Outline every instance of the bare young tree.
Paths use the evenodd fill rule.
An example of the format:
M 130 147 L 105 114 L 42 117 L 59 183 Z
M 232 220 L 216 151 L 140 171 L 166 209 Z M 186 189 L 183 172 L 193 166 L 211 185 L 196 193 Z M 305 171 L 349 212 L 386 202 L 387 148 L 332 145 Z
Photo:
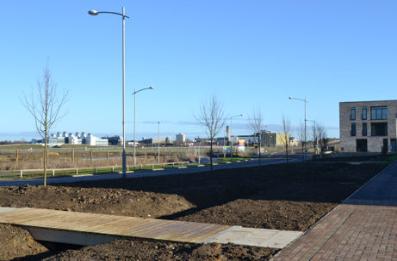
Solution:
M 250 119 L 249 120 L 249 126 L 253 133 L 258 136 L 258 154 L 259 162 L 261 159 L 261 149 L 262 137 L 261 133 L 264 128 L 263 119 L 262 113 L 260 109 L 256 108 L 257 109 L 254 109 Z
M 314 123 L 312 127 L 312 142 L 313 148 L 315 152 L 315 154 L 318 154 L 318 150 L 319 134 L 319 125 L 315 123 Z
M 327 149 L 328 143 L 328 139 L 326 130 L 324 126 L 318 124 L 317 127 L 318 142 L 319 144 L 321 153 L 322 153 Z
M 213 169 L 213 144 L 215 138 L 225 125 L 225 119 L 223 109 L 223 107 L 214 95 L 207 103 L 202 103 L 200 110 L 200 114 L 196 117 L 199 123 L 206 129 L 207 135 L 210 141 L 210 160 L 211 172 Z
M 285 147 L 286 158 L 287 164 L 289 160 L 289 149 L 291 129 L 291 125 L 289 119 L 287 119 L 284 115 L 282 119 L 282 124 L 283 130 L 281 140 Z
M 303 155 L 304 151 L 304 147 L 305 133 L 305 125 L 302 123 L 301 123 L 297 131 L 298 132 L 297 135 L 298 135 L 301 147 L 301 152 Z
M 43 151 L 43 163 L 44 185 L 45 187 L 47 184 L 47 176 L 48 154 L 48 144 L 50 131 L 61 117 L 61 112 L 62 108 L 66 102 L 67 96 L 67 91 L 60 96 L 57 91 L 57 85 L 53 80 L 51 72 L 48 65 L 44 68 L 42 78 L 37 82 L 37 86 L 34 90 L 33 88 L 31 98 L 25 95 L 23 103 L 24 106 L 33 117 L 35 124 L 36 130 L 43 140 L 44 144 Z

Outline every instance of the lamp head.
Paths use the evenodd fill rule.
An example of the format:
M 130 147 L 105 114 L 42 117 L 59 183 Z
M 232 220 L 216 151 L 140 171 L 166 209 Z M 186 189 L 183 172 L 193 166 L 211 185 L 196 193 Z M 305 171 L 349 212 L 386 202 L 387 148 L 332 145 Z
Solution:
M 98 15 L 98 11 L 94 9 L 92 9 L 88 11 L 88 14 L 94 16 Z

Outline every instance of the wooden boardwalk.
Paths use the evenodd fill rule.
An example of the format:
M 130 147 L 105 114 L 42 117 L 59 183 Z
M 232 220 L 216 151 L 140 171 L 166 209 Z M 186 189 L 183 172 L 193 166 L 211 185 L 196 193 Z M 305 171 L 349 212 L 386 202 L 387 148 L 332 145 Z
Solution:
M 282 248 L 302 234 L 302 232 L 244 228 L 237 226 L 231 226 L 190 222 L 143 218 L 97 214 L 30 208 L 0 208 L 0 223 L 16 225 L 21 226 L 29 230 L 36 239 L 40 240 L 64 243 L 87 245 L 108 242 L 117 238 L 140 238 L 191 243 L 208 243 L 212 242 L 227 243 L 265 247 Z

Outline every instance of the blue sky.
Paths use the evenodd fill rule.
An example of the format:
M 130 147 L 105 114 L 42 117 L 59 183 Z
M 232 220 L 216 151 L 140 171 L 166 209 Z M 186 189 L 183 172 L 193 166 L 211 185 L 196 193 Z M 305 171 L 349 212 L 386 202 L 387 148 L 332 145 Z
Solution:
M 313 1 L 216 0 L 187 1 L 183 0 L 109 1 L 79 0 L 59 1 L 37 0 L 2 0 L 0 55 L 0 76 L 1 99 L 0 135 L 6 136 L 11 134 L 34 131 L 32 119 L 21 104 L 21 97 L 34 87 L 48 59 L 59 90 L 69 90 L 70 97 L 66 107 L 67 114 L 53 131 L 82 131 L 104 134 L 120 134 L 121 124 L 120 50 L 121 24 L 119 18 L 106 15 L 91 17 L 86 14 L 90 8 L 119 11 L 124 4 L 131 18 L 127 23 L 127 93 L 131 94 L 133 89 L 152 85 L 156 90 L 139 94 L 137 98 L 138 136 L 147 136 L 157 132 L 155 121 L 160 121 L 163 135 L 173 135 L 178 132 L 184 132 L 191 136 L 203 135 L 203 130 L 194 124 L 200 104 L 214 94 L 223 104 L 226 115 L 244 114 L 245 119 L 234 121 L 234 131 L 248 133 L 247 120 L 255 107 L 261 107 L 266 125 L 275 126 L 279 125 L 284 114 L 295 126 L 304 120 L 302 104 L 289 101 L 288 96 L 305 97 L 309 100 L 308 117 L 328 126 L 330 136 L 338 136 L 338 102 L 352 100 L 395 99 L 397 76 L 397 28 L 397 1 L 334 0 L 330 1 Z M 132 133 L 132 95 L 127 96 L 127 132 Z

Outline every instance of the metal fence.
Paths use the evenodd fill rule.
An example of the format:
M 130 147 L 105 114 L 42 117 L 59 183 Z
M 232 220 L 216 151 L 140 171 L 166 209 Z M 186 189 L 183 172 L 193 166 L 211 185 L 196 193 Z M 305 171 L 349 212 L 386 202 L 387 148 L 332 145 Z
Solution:
M 59 168 L 47 169 L 47 176 L 78 176 L 99 174 L 110 173 L 120 173 L 122 169 L 120 165 L 113 165 L 111 166 L 105 166 L 90 168 Z M 182 168 L 193 164 L 187 161 L 183 161 L 181 162 L 171 162 L 156 164 L 157 163 L 147 164 L 140 164 L 134 167 L 132 166 L 128 167 L 128 172 L 137 171 L 150 169 L 153 170 L 158 170 L 162 168 Z M 44 176 L 43 169 L 19 169 L 21 170 L 3 171 L 0 172 L 0 178 L 19 178 L 21 179 L 26 178 L 39 177 Z
M 76 146 L 78 147 L 54 148 L 49 148 L 48 157 L 48 168 L 53 169 L 77 168 L 90 167 L 103 167 L 117 165 L 121 165 L 121 155 L 122 151 L 120 147 L 116 146 L 102 147 Z M 159 162 L 163 163 L 193 160 L 199 157 L 205 156 L 209 150 L 207 147 L 146 147 L 142 148 L 140 147 L 136 149 L 137 162 L 140 164 L 150 164 Z M 14 171 L 24 169 L 37 169 L 41 168 L 43 159 L 43 149 L 39 146 L 31 146 L 33 147 L 23 146 L 25 147 L 12 148 L 12 147 L 0 148 L 0 172 L 5 171 Z M 130 166 L 133 161 L 133 148 L 129 147 L 127 150 L 127 162 Z M 160 150 L 160 158 L 157 156 Z

